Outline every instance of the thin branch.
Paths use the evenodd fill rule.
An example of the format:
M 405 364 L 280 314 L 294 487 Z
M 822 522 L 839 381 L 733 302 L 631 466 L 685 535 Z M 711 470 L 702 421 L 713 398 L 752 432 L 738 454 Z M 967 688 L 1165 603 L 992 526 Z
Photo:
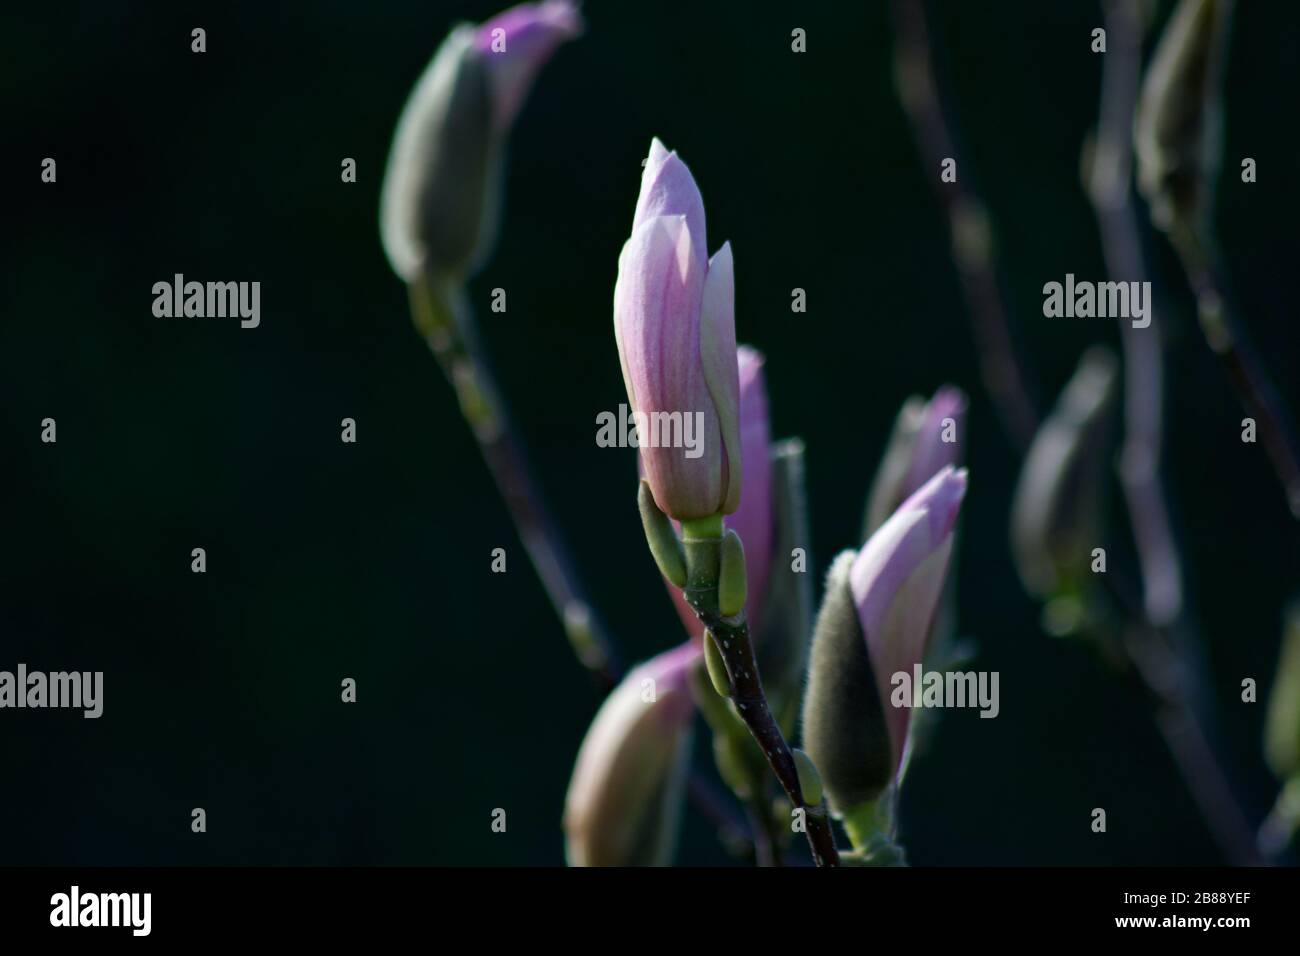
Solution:
M 1224 852 L 1235 862 L 1258 863 L 1247 819 L 1184 694 L 1187 679 L 1163 628 L 1177 620 L 1182 610 L 1182 576 L 1159 471 L 1163 394 L 1163 356 L 1155 322 L 1145 330 L 1126 325 L 1122 339 L 1126 362 L 1126 435 L 1120 470 L 1140 558 L 1145 593 L 1143 603 L 1123 602 L 1136 626 L 1125 646 L 1157 707 L 1157 724 L 1184 779 Z M 1109 272 L 1128 281 L 1139 280 L 1146 273 L 1137 221 L 1131 202 L 1131 166 L 1129 137 L 1140 77 L 1140 34 L 1132 4 L 1111 1 L 1106 7 L 1108 41 L 1101 121 L 1089 190 L 1096 208 Z M 1025 387 L 999 292 L 984 206 L 959 182 L 939 185 L 939 194 L 947 210 L 968 303 L 976 323 L 984 378 L 1005 427 L 1023 453 L 1037 428 L 1037 413 Z M 927 158 L 936 168 L 944 157 L 960 161 L 933 68 L 922 0 L 896 0 L 898 82 L 902 99 Z
M 417 327 L 456 393 L 462 412 L 473 433 L 533 565 L 556 612 L 561 619 L 575 655 L 604 694 L 615 688 L 624 674 L 607 633 L 586 595 L 557 525 L 546 508 L 476 336 L 463 292 L 426 278 L 410 285 L 412 315 Z M 717 828 L 725 846 L 741 854 L 753 852 L 747 827 L 713 786 L 693 771 L 689 780 L 688 795 L 695 808 Z
M 620 669 L 607 634 L 583 588 L 558 528 L 544 504 L 497 387 L 478 344 L 462 290 L 428 279 L 411 283 L 412 311 L 415 323 L 458 396 L 462 413 L 473 431 L 485 461 L 519 533 L 522 542 L 554 608 L 564 625 L 582 664 L 606 691 L 617 684 Z
M 693 538 L 688 531 L 684 541 L 688 581 L 683 593 L 696 615 L 716 642 L 727 672 L 732 702 L 794 807 L 803 810 L 805 830 L 815 865 L 832 867 L 839 866 L 839 856 L 825 803 L 810 807 L 804 800 L 793 755 L 771 711 L 767 701 L 744 612 L 734 617 L 722 616 L 718 603 L 718 585 L 720 538 Z
M 1168 626 L 1182 614 L 1182 575 L 1161 475 L 1164 387 L 1164 356 L 1160 317 L 1151 304 L 1150 324 L 1142 329 L 1129 322 L 1120 322 L 1125 374 L 1125 440 L 1119 468 L 1140 561 L 1146 615 L 1156 626 Z M 1127 0 L 1108 0 L 1104 8 L 1108 47 L 1103 62 L 1100 120 L 1092 154 L 1088 188 L 1098 220 L 1107 269 L 1113 279 L 1130 282 L 1149 281 L 1137 213 L 1132 200 L 1132 162 L 1131 129 L 1140 87 L 1142 30 L 1137 8 Z
M 914 131 L 938 198 L 948 217 L 953 256 L 971 315 L 980 359 L 981 375 L 1007 436 L 1022 454 L 1030 445 L 1039 423 L 1038 407 L 1026 383 L 1027 377 L 1016 351 L 993 254 L 993 243 L 986 207 L 969 185 L 970 167 L 959 151 L 950 116 L 946 112 L 933 65 L 929 35 L 922 0 L 894 0 L 896 31 L 895 70 L 900 99 Z M 938 174 L 944 159 L 954 159 L 958 174 L 954 182 L 944 184 Z
M 1208 345 L 1221 361 L 1244 409 L 1253 417 L 1293 517 L 1300 519 L 1300 445 L 1297 441 L 1295 425 L 1231 300 L 1215 228 L 1215 212 L 1223 150 L 1223 97 L 1233 3 L 1223 3 L 1217 13 L 1217 22 L 1202 91 L 1202 119 L 1196 200 L 1193 221 L 1184 228 L 1174 228 L 1169 235 L 1180 256 L 1197 303 L 1199 322 Z

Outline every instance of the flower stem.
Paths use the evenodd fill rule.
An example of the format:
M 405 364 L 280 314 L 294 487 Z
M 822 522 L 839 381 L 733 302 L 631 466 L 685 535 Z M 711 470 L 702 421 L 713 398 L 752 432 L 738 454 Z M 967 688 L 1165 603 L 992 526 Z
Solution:
M 622 678 L 622 669 L 607 633 L 586 594 L 556 523 L 547 509 L 512 426 L 500 393 L 479 347 L 462 289 L 427 275 L 411 283 L 409 290 L 413 321 L 457 395 L 462 413 L 480 446 L 485 461 L 517 529 L 524 547 L 563 626 L 575 655 L 604 694 L 613 689 Z M 713 785 L 692 772 L 687 794 L 697 810 L 714 824 L 725 847 L 744 856 L 753 850 L 748 829 Z
M 686 556 L 688 582 L 683 594 L 697 616 L 714 637 L 726 668 L 731 691 L 731 700 L 794 807 L 804 811 L 805 830 L 816 866 L 839 866 L 839 857 L 825 804 L 810 808 L 804 801 L 793 756 L 769 707 L 762 684 L 744 612 L 734 617 L 723 617 L 718 609 L 718 588 L 722 524 L 720 516 L 710 519 L 683 522 L 683 544 Z
M 617 684 L 621 670 L 604 628 L 586 596 L 557 525 L 547 511 L 498 391 L 476 341 L 463 291 L 455 285 L 426 276 L 410 284 L 411 304 L 414 322 L 456 392 L 462 412 L 480 446 L 485 461 L 512 518 L 531 561 L 581 663 L 607 692 Z
M 1015 447 L 1022 453 L 1029 447 L 1039 423 L 1039 413 L 1014 341 L 1000 281 L 986 207 L 971 186 L 971 168 L 960 151 L 934 68 L 929 33 L 922 0 L 895 0 L 895 73 L 902 106 L 911 123 L 927 169 L 948 219 L 953 257 L 972 320 L 980 362 L 981 376 L 1004 430 Z M 949 158 L 955 161 L 959 176 L 952 182 L 941 182 L 939 165 Z

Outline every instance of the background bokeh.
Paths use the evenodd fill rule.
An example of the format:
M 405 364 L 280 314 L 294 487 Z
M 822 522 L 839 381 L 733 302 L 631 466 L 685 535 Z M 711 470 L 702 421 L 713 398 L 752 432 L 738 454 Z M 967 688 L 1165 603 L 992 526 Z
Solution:
M 1 668 L 104 670 L 106 714 L 0 710 L 0 862 L 47 864 L 560 864 L 560 811 L 572 760 L 598 700 L 570 652 L 435 363 L 414 331 L 377 239 L 377 198 L 393 123 L 411 85 L 451 23 L 492 14 L 494 3 L 243 2 L 180 7 L 161 3 L 7 5 L 0 16 L 4 174 L 0 316 Z M 613 281 L 652 134 L 688 161 L 707 201 L 711 248 L 729 238 L 735 247 L 739 337 L 765 350 L 775 433 L 806 439 L 818 575 L 836 550 L 855 545 L 864 493 L 900 401 L 950 381 L 970 391 L 970 488 L 960 549 L 960 630 L 978 643 L 977 667 L 1001 672 L 1001 717 L 949 712 L 909 780 L 901 825 L 917 864 L 1207 864 L 1220 859 L 1133 685 L 1116 682 L 1080 647 L 1045 637 L 1012 569 L 1005 532 L 1016 461 L 978 381 L 973 340 L 947 248 L 947 230 L 892 88 L 889 14 L 883 3 L 601 2 L 587 4 L 588 33 L 547 66 L 513 134 L 501 244 L 472 289 L 487 342 L 545 488 L 627 659 L 641 658 L 681 640 L 680 626 L 646 552 L 634 504 L 634 452 L 595 447 L 595 416 L 624 400 L 610 317 Z M 1095 119 L 1101 59 L 1088 50 L 1096 3 L 939 3 L 934 14 L 974 180 L 991 207 L 1017 334 L 1043 400 L 1055 395 L 1087 344 L 1117 340 L 1113 322 L 1042 318 L 1041 285 L 1066 273 L 1103 278 L 1097 229 L 1078 177 L 1080 149 Z M 1174 259 L 1156 242 L 1160 306 L 1170 333 L 1168 470 L 1188 577 L 1225 742 L 1251 813 L 1262 815 L 1276 788 L 1258 753 L 1263 706 L 1239 701 L 1242 677 L 1270 686 L 1284 602 L 1297 592 L 1298 537 L 1259 446 L 1239 441 L 1241 412 L 1193 323 Z M 1246 319 L 1291 408 L 1300 406 L 1300 352 L 1294 327 L 1298 138 L 1290 104 L 1300 59 L 1300 6 L 1240 3 L 1227 95 L 1227 156 L 1258 159 L 1257 185 L 1228 180 L 1221 197 L 1223 241 Z M 196 279 L 262 282 L 262 327 L 243 331 L 235 320 L 155 319 L 150 286 L 179 272 Z M 681 861 L 725 862 L 706 826 L 689 813 Z M 1113 573 L 1132 570 L 1127 540 L 1118 536 Z M 57 418 L 58 445 L 40 444 L 40 419 Z M 358 420 L 359 444 L 338 441 L 343 416 Z M 42 157 L 57 158 L 58 184 L 39 183 Z M 358 680 L 358 704 L 339 703 L 341 678 Z M 508 549 L 508 574 L 489 573 L 492 548 Z M 507 314 L 486 310 L 494 286 L 508 290 Z M 208 573 L 190 573 L 190 548 L 207 548 Z M 208 834 L 190 833 L 190 808 L 207 809 Z M 190 54 L 192 27 L 207 29 L 208 53 Z M 1095 806 L 1109 810 L 1105 837 L 1088 829 Z M 341 158 L 357 159 L 359 182 L 340 183 Z M 794 26 L 808 30 L 808 53 L 789 52 Z M 808 290 L 808 313 L 789 312 L 794 286 Z M 508 833 L 490 832 L 494 807 L 508 810 Z

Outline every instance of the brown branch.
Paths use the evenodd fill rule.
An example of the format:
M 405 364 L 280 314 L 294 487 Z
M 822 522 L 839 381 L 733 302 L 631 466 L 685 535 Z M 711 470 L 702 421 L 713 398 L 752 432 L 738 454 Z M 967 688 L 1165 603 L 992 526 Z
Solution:
M 1021 453 L 1028 449 L 1039 424 L 1039 414 L 1014 344 L 993 255 L 993 242 L 985 205 L 969 184 L 969 166 L 959 152 L 950 115 L 946 112 L 932 61 L 929 35 L 922 0 L 894 0 L 896 32 L 895 69 L 900 100 L 914 130 L 931 181 L 948 218 L 953 255 L 972 320 L 979 354 L 982 378 L 1006 434 Z M 944 184 L 938 175 L 942 161 L 952 158 L 959 173 L 954 182 Z
M 479 444 L 483 457 L 520 535 L 522 543 L 564 628 L 575 654 L 603 694 L 613 690 L 624 675 L 609 638 L 586 595 L 557 525 L 544 503 L 479 344 L 462 292 L 426 277 L 410 285 L 412 316 L 417 327 L 457 395 L 461 410 Z M 753 852 L 748 829 L 714 787 L 692 770 L 687 795 L 698 811 L 715 825 L 726 848 L 740 855 Z
M 794 807 L 804 811 L 805 830 L 815 865 L 839 867 L 839 856 L 825 804 L 810 807 L 804 800 L 793 755 L 768 705 L 744 612 L 734 617 L 723 617 L 718 606 L 718 581 L 721 538 L 694 538 L 688 533 L 684 540 L 688 580 L 683 593 L 688 603 L 715 641 L 727 671 L 732 702 Z

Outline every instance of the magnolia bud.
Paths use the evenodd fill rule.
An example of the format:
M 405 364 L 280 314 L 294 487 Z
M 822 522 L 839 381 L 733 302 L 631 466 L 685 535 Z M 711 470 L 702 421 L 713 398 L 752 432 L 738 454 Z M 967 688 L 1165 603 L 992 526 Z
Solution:
M 1134 119 L 1134 140 L 1139 189 L 1149 203 L 1153 222 L 1162 229 L 1191 225 L 1213 177 L 1219 159 L 1209 151 L 1218 149 L 1218 110 L 1206 85 L 1216 79 L 1211 65 L 1225 25 L 1227 5 L 1216 0 L 1181 0 L 1158 43 L 1144 80 Z
M 965 439 L 966 397 L 958 388 L 946 386 L 939 389 L 928 403 L 915 395 L 906 401 L 900 411 L 870 491 L 864 533 L 864 541 L 909 497 L 945 465 L 958 466 L 961 462 Z
M 677 836 L 690 750 L 690 724 L 695 709 L 688 679 L 701 651 L 689 643 L 662 654 L 632 670 L 601 705 L 580 748 L 565 803 L 564 823 L 568 861 L 575 866 L 666 865 L 670 860 Z
M 824 599 L 815 624 L 802 719 L 804 748 L 819 770 L 824 789 L 833 811 L 840 812 L 876 798 L 889 782 L 893 770 L 889 733 L 848 578 L 857 553 L 847 550 L 836 557 L 828 572 Z
M 739 506 L 742 476 L 739 411 L 739 386 L 734 317 L 733 267 L 730 246 L 725 243 L 711 260 L 707 258 L 704 209 L 699 191 L 686 165 L 656 139 L 651 144 L 631 234 L 621 253 L 614 298 L 615 335 L 629 403 L 637 416 L 641 463 L 660 510 L 680 521 L 733 513 Z M 695 453 L 681 441 L 663 440 L 675 420 L 681 434 L 689 422 L 695 437 Z
M 1011 530 L 1013 550 L 1020 575 L 1028 592 L 1046 598 L 1076 586 L 1088 571 L 1092 550 L 1100 545 L 1102 503 L 1110 464 L 1112 431 L 1118 384 L 1117 363 L 1111 353 L 1099 347 L 1088 350 L 1046 421 L 1041 426 L 1026 457 L 1013 498 Z
M 462 23 L 448 35 L 412 91 L 398 121 L 383 182 L 381 202 L 381 236 L 391 267 L 408 284 L 424 274 L 460 282 L 481 263 L 494 239 L 499 202 L 501 154 L 508 128 L 536 72 L 558 44 L 581 31 L 581 20 L 575 8 L 565 0 L 550 0 L 546 3 L 521 5 L 478 27 Z

